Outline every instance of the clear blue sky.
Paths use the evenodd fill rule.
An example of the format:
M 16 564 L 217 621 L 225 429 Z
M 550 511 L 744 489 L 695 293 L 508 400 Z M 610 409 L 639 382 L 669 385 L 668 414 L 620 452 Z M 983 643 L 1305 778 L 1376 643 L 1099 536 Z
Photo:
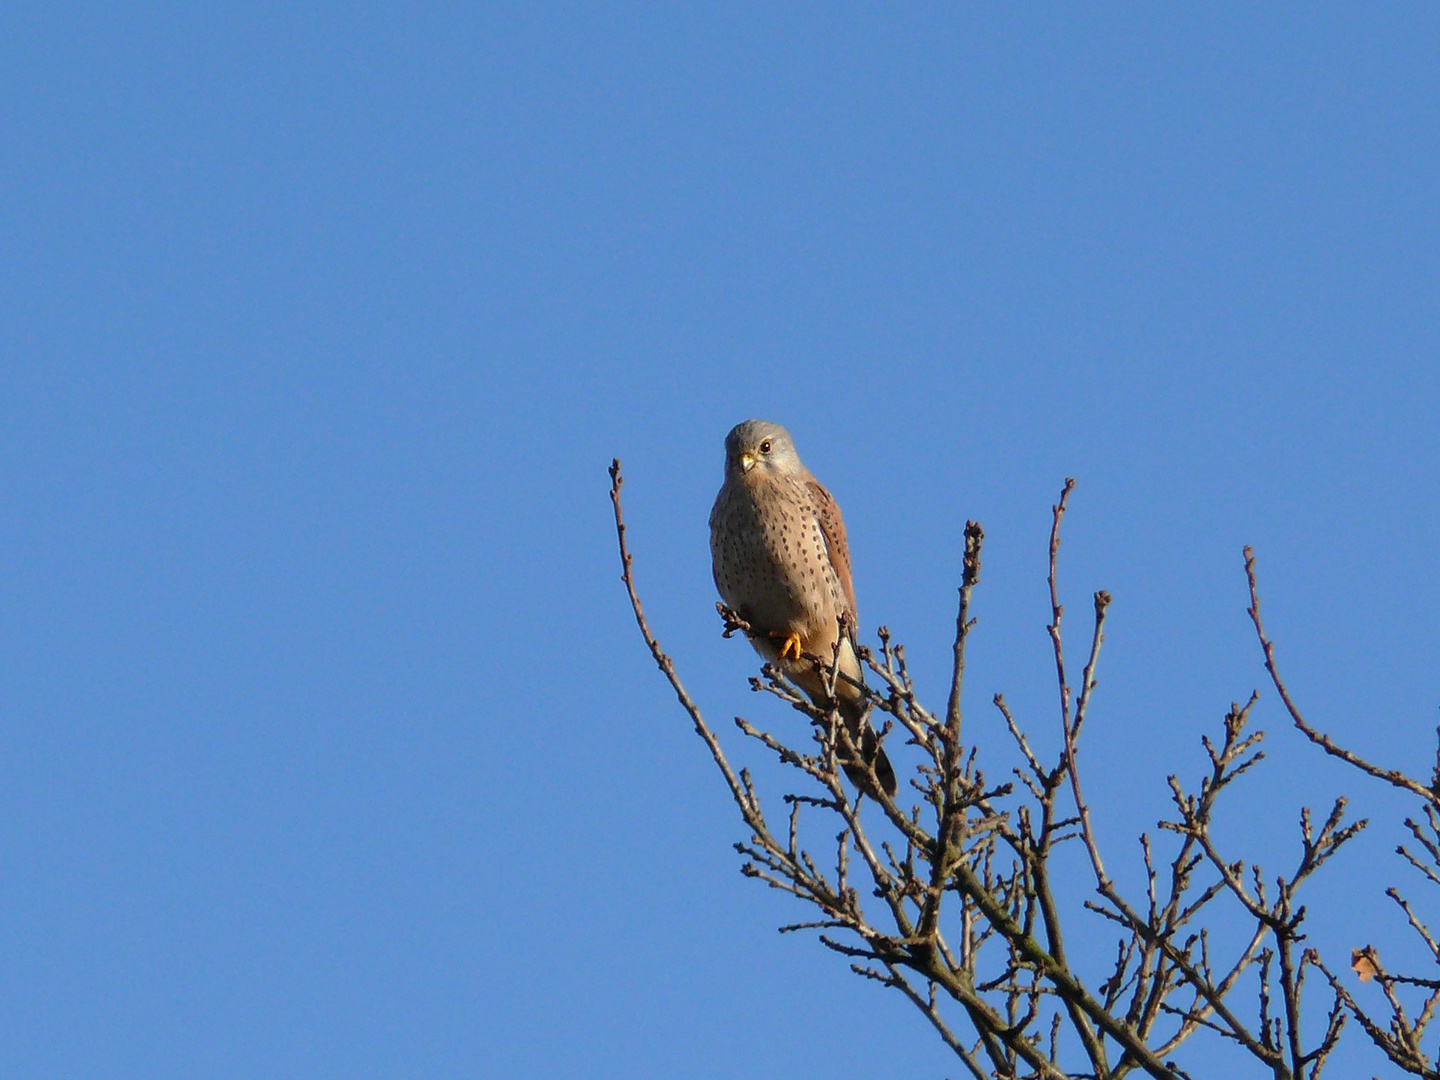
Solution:
M 1349 790 L 1376 825 L 1313 891 L 1314 939 L 1334 961 L 1368 940 L 1397 957 L 1406 941 L 1380 890 L 1409 877 L 1388 853 L 1408 806 L 1332 768 L 1285 727 L 1246 623 L 1240 546 L 1255 544 L 1280 661 L 1316 722 L 1387 763 L 1429 767 L 1440 694 L 1436 414 L 1440 406 L 1440 11 L 1429 5 L 1113 6 L 871 5 L 14 5 L 0 26 L 0 1057 L 6 1077 L 938 1077 L 955 1071 L 917 1015 L 809 940 L 773 932 L 798 910 L 737 875 L 734 808 L 628 622 L 610 531 L 605 465 L 623 457 L 637 567 L 654 623 L 717 727 L 738 712 L 785 730 L 795 719 L 745 691 L 754 657 L 718 632 L 705 529 L 728 427 L 749 415 L 782 421 L 846 511 L 864 630 L 889 623 L 936 704 L 943 702 L 962 521 L 978 517 L 989 532 L 967 702 L 968 730 L 1006 771 L 991 695 L 998 690 L 1054 745 L 1042 575 L 1049 508 L 1065 475 L 1078 478 L 1061 574 L 1077 643 L 1091 590 L 1115 594 L 1086 766 L 1111 864 L 1133 875 L 1135 834 L 1165 812 L 1165 774 L 1199 775 L 1199 736 L 1258 685 L 1272 757 L 1222 822 L 1232 853 L 1293 861 L 1295 808 Z M 1383 1071 L 1359 1046 L 1331 1071 Z

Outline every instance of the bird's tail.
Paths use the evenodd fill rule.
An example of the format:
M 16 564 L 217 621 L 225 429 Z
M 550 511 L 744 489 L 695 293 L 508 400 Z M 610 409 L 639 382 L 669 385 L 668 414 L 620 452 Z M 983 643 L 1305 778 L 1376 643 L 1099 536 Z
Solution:
M 876 793 L 865 765 L 872 767 L 881 789 L 892 798 L 898 793 L 898 783 L 894 769 L 869 719 L 870 706 L 861 690 L 847 678 L 863 684 L 863 670 L 848 640 L 843 639 L 840 654 L 840 672 L 845 677 L 838 680 L 835 690 L 840 712 L 852 741 L 859 751 L 862 762 L 841 762 L 847 776 L 858 789 L 875 797 Z M 823 681 L 811 668 L 810 679 L 800 681 L 802 686 L 815 701 L 823 703 L 828 700 Z
M 870 705 L 858 687 L 841 679 L 834 693 L 840 700 L 840 714 L 845 720 L 845 728 L 864 762 L 844 766 L 846 775 L 857 788 L 874 798 L 875 794 L 866 765 L 875 770 L 882 791 L 893 799 L 900 787 L 896 780 L 896 773 L 874 727 L 870 727 Z M 840 646 L 841 671 L 857 683 L 865 683 L 865 672 L 848 640 Z
M 897 777 L 885 751 L 867 718 L 862 717 L 859 726 L 859 749 L 864 762 L 872 768 L 881 788 L 889 797 L 894 798 L 898 791 Z M 857 788 L 874 796 L 868 770 L 862 765 L 855 763 L 847 763 L 843 765 L 847 776 Z

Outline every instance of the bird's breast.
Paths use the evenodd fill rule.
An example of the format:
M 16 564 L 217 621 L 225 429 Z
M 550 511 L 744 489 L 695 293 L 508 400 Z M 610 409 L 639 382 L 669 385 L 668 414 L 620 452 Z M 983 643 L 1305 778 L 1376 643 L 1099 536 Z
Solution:
M 717 499 L 711 518 L 712 561 L 716 585 L 727 605 L 745 611 L 753 627 L 763 632 L 798 632 L 808 639 L 833 624 L 839 610 L 835 601 L 839 591 L 820 524 L 809 504 L 782 485 L 727 484 Z

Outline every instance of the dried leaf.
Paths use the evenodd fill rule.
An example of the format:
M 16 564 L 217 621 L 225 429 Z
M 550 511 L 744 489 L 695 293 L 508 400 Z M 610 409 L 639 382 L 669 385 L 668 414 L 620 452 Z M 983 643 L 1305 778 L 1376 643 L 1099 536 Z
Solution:
M 1361 981 L 1366 983 L 1380 973 L 1378 962 L 1378 956 L 1370 945 L 1362 949 L 1353 949 L 1351 967 Z

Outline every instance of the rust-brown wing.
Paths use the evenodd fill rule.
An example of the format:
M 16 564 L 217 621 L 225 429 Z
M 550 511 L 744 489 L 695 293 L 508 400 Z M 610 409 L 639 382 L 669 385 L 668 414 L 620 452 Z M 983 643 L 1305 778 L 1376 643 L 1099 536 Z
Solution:
M 843 520 L 839 506 L 823 485 L 812 477 L 806 483 L 813 507 L 825 539 L 830 563 L 843 589 L 848 607 L 847 613 L 858 631 L 858 613 L 852 579 L 851 563 Z

